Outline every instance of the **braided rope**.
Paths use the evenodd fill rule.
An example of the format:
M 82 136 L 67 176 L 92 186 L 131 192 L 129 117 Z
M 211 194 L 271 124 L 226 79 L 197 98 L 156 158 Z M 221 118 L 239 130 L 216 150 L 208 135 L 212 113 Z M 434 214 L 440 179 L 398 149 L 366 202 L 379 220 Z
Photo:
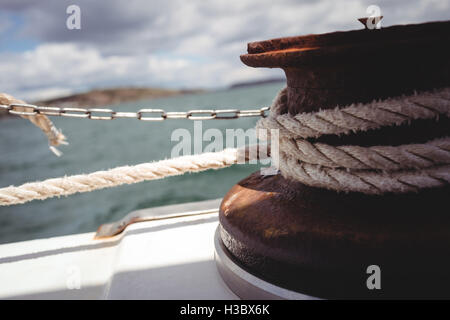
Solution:
M 360 192 L 368 194 L 381 194 L 389 192 L 400 193 L 417 191 L 423 188 L 440 187 L 450 184 L 450 138 L 446 137 L 432 140 L 422 144 L 408 144 L 397 146 L 380 146 L 364 147 L 352 145 L 334 146 L 323 143 L 311 143 L 305 139 L 328 134 L 339 135 L 404 124 L 419 119 L 432 119 L 441 116 L 450 116 L 450 88 L 378 101 L 367 104 L 359 104 L 311 113 L 304 113 L 293 116 L 289 114 L 279 114 L 286 109 L 287 99 L 287 91 L 285 87 L 277 96 L 272 104 L 270 117 L 259 120 L 256 129 L 278 129 L 280 140 L 280 171 L 284 177 L 296 180 L 310 186 L 348 192 Z
M 280 170 L 284 176 L 301 182 L 310 186 L 348 192 L 359 192 L 367 194 L 401 193 L 416 192 L 423 188 L 442 187 L 450 184 L 450 165 L 437 166 L 419 170 L 407 170 L 388 172 L 377 172 L 365 170 L 357 170 L 337 169 L 317 166 L 305 163 L 299 163 L 295 158 L 289 157 L 280 157 Z
M 289 139 L 283 138 L 280 142 L 280 147 L 284 152 L 293 156 L 297 159 L 304 163 L 315 164 L 326 167 L 335 168 L 360 169 L 374 169 L 390 171 L 394 170 L 420 168 L 426 168 L 441 164 L 450 164 L 450 138 L 436 139 L 423 144 L 411 144 L 401 145 L 397 147 L 389 146 L 382 146 L 364 147 L 348 145 L 344 146 L 333 146 L 322 143 L 310 143 L 309 141 L 301 139 Z
M 330 134 L 337 135 L 346 134 L 389 126 L 400 125 L 419 119 L 432 119 L 441 116 L 450 116 L 450 88 L 408 96 L 403 96 L 365 104 L 354 104 L 341 108 L 329 109 L 311 113 L 303 113 L 293 116 L 289 114 L 280 114 L 280 110 L 284 110 L 287 99 L 287 91 L 285 87 L 277 96 L 272 104 L 270 116 L 259 120 L 256 128 L 275 129 L 280 129 L 280 136 L 295 138 L 316 138 L 322 135 Z
M 226 149 L 219 152 L 205 153 L 198 155 L 193 155 L 185 156 L 149 163 L 145 163 L 133 166 L 124 166 L 104 171 L 100 171 L 89 174 L 84 174 L 46 180 L 41 182 L 27 183 L 17 187 L 13 186 L 0 189 L 0 205 L 8 205 L 19 204 L 38 199 L 41 200 L 57 196 L 65 196 L 81 192 L 89 192 L 95 190 L 127 184 L 131 184 L 146 181 L 160 179 L 165 177 L 179 175 L 189 172 L 198 172 L 210 169 L 218 169 L 227 167 L 237 163 L 240 158 L 245 156 L 243 152 L 247 151 L 242 149 Z
M 55 147 L 62 144 L 68 144 L 65 137 L 60 130 L 58 130 L 47 116 L 38 114 L 32 116 L 26 115 L 21 115 L 21 117 L 27 119 L 42 130 L 45 134 L 47 136 L 51 151 L 55 153 L 58 157 L 62 153 L 57 149 Z M 21 100 L 17 99 L 10 95 L 4 93 L 0 93 L 0 105 L 8 105 L 16 103 L 19 104 L 25 104 L 25 102 Z M 28 111 L 26 107 L 16 107 L 15 111 L 25 112 Z

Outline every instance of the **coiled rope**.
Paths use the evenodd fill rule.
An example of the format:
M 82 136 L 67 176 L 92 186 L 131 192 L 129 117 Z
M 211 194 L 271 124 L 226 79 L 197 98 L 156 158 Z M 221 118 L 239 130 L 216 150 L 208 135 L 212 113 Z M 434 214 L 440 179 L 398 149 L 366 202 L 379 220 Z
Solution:
M 348 192 L 360 192 L 368 194 L 381 194 L 389 192 L 400 193 L 417 191 L 422 188 L 441 187 L 450 183 L 450 137 L 432 140 L 422 144 L 409 144 L 397 146 L 383 146 L 363 147 L 355 145 L 335 146 L 322 143 L 311 143 L 306 138 L 316 138 L 326 134 L 339 135 L 365 131 L 389 126 L 400 125 L 419 119 L 434 119 L 450 115 L 450 88 L 440 90 L 388 99 L 365 104 L 359 104 L 311 113 L 304 113 L 293 116 L 287 113 L 282 114 L 287 108 L 287 90 L 283 89 L 274 100 L 269 117 L 261 119 L 257 124 L 257 129 L 278 129 L 280 141 L 279 169 L 285 178 L 296 180 L 310 186 Z

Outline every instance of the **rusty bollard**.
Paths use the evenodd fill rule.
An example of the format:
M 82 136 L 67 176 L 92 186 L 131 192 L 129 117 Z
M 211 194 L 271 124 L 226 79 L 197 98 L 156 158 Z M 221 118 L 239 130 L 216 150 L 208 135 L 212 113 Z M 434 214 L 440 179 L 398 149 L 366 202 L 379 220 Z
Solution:
M 258 277 L 285 288 L 323 298 L 405 298 L 450 297 L 450 218 L 447 201 L 450 187 L 422 190 L 417 193 L 374 196 L 357 193 L 341 193 L 306 186 L 298 182 L 287 180 L 280 175 L 265 177 L 256 172 L 233 186 L 223 199 L 220 209 L 220 237 L 223 244 L 236 262 Z M 287 112 L 295 114 L 397 96 L 450 85 L 450 22 L 436 22 L 412 25 L 393 26 L 379 30 L 360 30 L 275 39 L 248 44 L 248 53 L 241 56 L 241 60 L 250 67 L 282 68 L 286 74 L 288 95 Z M 333 136 L 320 138 L 324 142 L 334 145 L 394 145 L 426 141 L 432 138 L 448 136 L 450 132 L 450 121 L 446 118 L 438 121 L 421 120 L 412 124 L 337 137 Z M 377 265 L 382 269 L 382 290 L 369 290 L 366 285 L 367 269 L 370 265 Z

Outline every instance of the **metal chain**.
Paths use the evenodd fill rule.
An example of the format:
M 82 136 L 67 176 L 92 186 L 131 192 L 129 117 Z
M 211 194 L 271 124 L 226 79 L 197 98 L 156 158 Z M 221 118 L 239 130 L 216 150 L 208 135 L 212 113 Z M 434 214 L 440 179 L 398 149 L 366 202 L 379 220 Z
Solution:
M 25 104 L 11 104 L 9 105 L 0 105 L 0 109 L 6 110 L 9 114 L 25 116 L 35 116 L 39 114 L 49 116 L 59 116 L 73 118 L 80 118 L 96 120 L 112 120 L 122 118 L 130 118 L 145 121 L 162 121 L 168 119 L 212 120 L 218 120 L 235 119 L 243 117 L 266 117 L 270 107 L 263 107 L 259 109 L 247 110 L 230 109 L 210 110 L 192 110 L 184 112 L 167 112 L 162 109 L 141 109 L 136 112 L 118 112 L 111 109 L 95 108 L 90 108 L 52 107 L 48 107 Z M 22 111 L 24 107 L 27 111 Z

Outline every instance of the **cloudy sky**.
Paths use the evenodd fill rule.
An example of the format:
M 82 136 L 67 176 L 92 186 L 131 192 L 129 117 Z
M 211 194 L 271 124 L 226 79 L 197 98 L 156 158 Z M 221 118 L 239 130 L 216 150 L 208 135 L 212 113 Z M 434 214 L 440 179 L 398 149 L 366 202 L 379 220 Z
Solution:
M 379 1 L 351 0 L 346 1 L 326 0 L 162 0 L 0 0 L 0 92 L 6 92 L 21 98 L 30 100 L 68 94 L 95 88 L 118 86 L 148 86 L 172 88 L 215 87 L 224 87 L 236 82 L 282 76 L 281 71 L 248 68 L 240 62 L 239 55 L 245 53 L 247 42 L 279 37 L 344 30 L 357 29 L 362 27 L 356 18 L 366 16 L 366 8 L 372 4 L 379 5 L 384 16 L 382 26 L 450 19 L 450 0 L 423 0 Z M 67 6 L 77 4 L 81 10 L 81 30 L 69 30 L 66 26 Z

